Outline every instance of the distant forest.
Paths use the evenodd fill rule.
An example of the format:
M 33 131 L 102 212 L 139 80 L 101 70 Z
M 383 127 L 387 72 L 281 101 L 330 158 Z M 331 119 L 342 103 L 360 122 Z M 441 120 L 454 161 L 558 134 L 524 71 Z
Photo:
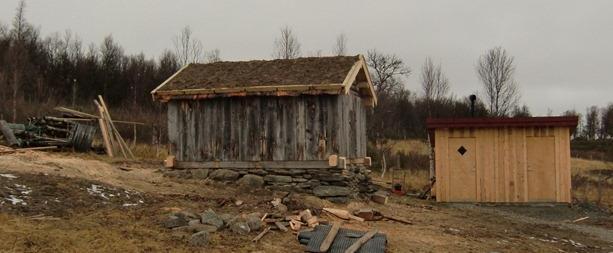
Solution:
M 156 57 L 147 56 L 142 53 L 133 55 L 125 53 L 120 44 L 109 35 L 99 44 L 84 45 L 78 35 L 68 31 L 42 36 L 39 28 L 27 21 L 26 3 L 21 1 L 12 20 L 6 24 L 0 22 L 0 119 L 15 122 L 24 122 L 27 117 L 49 114 L 54 106 L 60 105 L 93 112 L 93 100 L 99 93 L 107 100 L 116 118 L 135 120 L 147 123 L 152 128 L 140 133 L 153 142 L 160 142 L 165 132 L 164 104 L 152 101 L 150 91 L 178 70 L 180 66 L 194 62 L 213 62 L 222 60 L 220 50 L 204 50 L 202 42 L 193 37 L 190 28 L 186 27 L 173 38 L 169 38 L 169 48 Z M 451 95 L 449 90 L 452 83 L 445 75 L 441 65 L 427 58 L 417 73 L 404 63 L 402 59 L 392 53 L 385 53 L 377 49 L 368 50 L 366 57 L 379 100 L 379 105 L 369 112 L 368 131 L 370 139 L 405 138 L 426 138 L 425 119 L 429 117 L 470 117 L 470 102 L 468 97 L 458 97 Z M 520 92 L 513 78 L 515 67 L 512 56 L 503 48 L 495 47 L 476 57 L 477 64 L 475 73 L 483 83 L 482 89 L 476 92 L 478 97 L 474 116 L 505 117 L 519 117 L 532 115 L 527 105 L 520 105 Z M 596 106 L 588 107 L 584 114 L 570 110 L 563 115 L 581 115 L 581 124 L 573 137 L 589 140 L 613 138 L 613 104 L 601 108 Z M 273 41 L 274 48 L 273 57 L 289 59 L 303 56 L 300 43 L 290 27 L 282 27 L 278 38 Z M 341 33 L 333 44 L 333 49 L 328 55 L 346 55 L 347 37 Z M 414 91 L 405 88 L 405 77 L 419 74 L 422 90 Z M 322 51 L 309 52 L 304 56 L 325 56 Z

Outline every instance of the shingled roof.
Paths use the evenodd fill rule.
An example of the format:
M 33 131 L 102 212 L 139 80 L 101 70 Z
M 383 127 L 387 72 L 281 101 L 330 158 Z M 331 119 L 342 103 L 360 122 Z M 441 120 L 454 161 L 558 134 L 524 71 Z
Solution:
M 377 102 L 363 55 L 356 56 L 311 57 L 292 59 L 262 60 L 227 62 L 218 62 L 206 64 L 188 64 L 151 92 L 154 98 L 163 101 L 167 101 L 171 99 L 203 99 L 222 96 L 248 96 L 252 95 L 295 96 L 305 94 L 315 95 L 320 94 L 348 94 L 352 89 L 358 92 L 360 96 L 368 99 L 373 106 Z

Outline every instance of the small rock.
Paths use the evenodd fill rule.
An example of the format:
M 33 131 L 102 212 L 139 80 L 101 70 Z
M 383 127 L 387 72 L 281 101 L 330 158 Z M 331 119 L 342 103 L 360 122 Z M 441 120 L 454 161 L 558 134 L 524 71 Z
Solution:
M 251 231 L 249 225 L 244 221 L 234 221 L 230 226 L 231 231 L 237 234 L 242 235 L 248 234 Z
M 192 178 L 197 179 L 205 179 L 207 178 L 209 174 L 209 170 L 207 169 L 193 169 L 192 168 L 191 173 Z
M 249 174 L 247 174 L 238 180 L 238 184 L 240 188 L 248 191 L 252 191 L 256 189 L 262 188 L 264 184 L 264 180 L 261 176 Z
M 208 245 L 209 239 L 209 233 L 206 231 L 202 231 L 192 235 L 190 241 L 190 245 L 200 247 Z
M 313 194 L 319 197 L 328 197 L 343 196 L 347 196 L 351 194 L 351 190 L 350 189 L 346 187 L 336 186 L 328 186 L 320 185 L 322 186 L 318 186 L 313 189 Z
M 171 214 L 177 217 L 185 219 L 189 221 L 189 220 L 198 219 L 200 218 L 198 214 L 188 211 L 183 210 L 181 211 L 174 212 Z
M 291 176 L 273 175 L 268 175 L 264 177 L 264 181 L 268 182 L 283 183 L 291 183 L 292 181 L 292 180 Z
M 220 217 L 223 221 L 225 226 L 229 226 L 229 225 L 235 218 L 235 216 L 230 214 L 221 214 Z
M 201 223 L 215 226 L 217 229 L 221 229 L 224 225 L 224 222 L 222 218 L 218 215 L 211 209 L 207 210 L 201 214 Z
M 191 173 L 187 170 L 183 170 L 173 169 L 165 172 L 164 175 L 168 177 L 177 178 L 187 179 L 191 178 Z
M 340 204 L 344 204 L 348 203 L 349 199 L 346 197 L 330 197 L 326 199 L 330 201 L 330 202 Z
M 246 222 L 250 229 L 250 231 L 259 231 L 262 227 L 262 223 L 261 219 L 262 215 L 261 213 L 252 213 L 246 216 Z
M 218 169 L 210 173 L 210 178 L 220 181 L 234 181 L 239 177 L 239 173 L 232 170 L 226 169 Z
M 200 220 L 201 219 L 197 219 L 193 220 L 190 220 L 188 223 L 189 226 L 200 224 L 202 224 Z
M 178 217 L 174 215 L 170 215 L 163 223 L 164 227 L 171 229 L 177 227 L 187 226 L 189 221 L 186 219 L 182 217 Z

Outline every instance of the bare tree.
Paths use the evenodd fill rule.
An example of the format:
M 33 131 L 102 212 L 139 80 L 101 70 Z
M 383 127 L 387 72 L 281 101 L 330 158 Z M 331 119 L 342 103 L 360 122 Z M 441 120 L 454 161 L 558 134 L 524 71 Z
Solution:
M 202 42 L 196 38 L 194 38 L 190 26 L 185 26 L 177 36 L 173 39 L 173 43 L 175 51 L 175 54 L 178 60 L 178 63 L 182 66 L 186 65 L 190 63 L 195 63 L 202 62 L 204 58 L 204 48 Z
M 599 116 L 598 109 L 596 106 L 592 106 L 587 108 L 585 119 L 586 122 L 583 130 L 584 132 L 584 137 L 589 140 L 593 140 L 596 139 L 599 127 L 600 124 L 598 114 Z
M 497 47 L 490 50 L 485 54 L 480 57 L 476 69 L 479 77 L 483 84 L 485 98 L 491 115 L 496 116 L 505 116 L 518 103 L 520 96 L 517 84 L 513 77 L 515 70 L 514 61 L 513 57 L 508 55 L 505 49 Z
M 292 30 L 288 25 L 280 29 L 281 36 L 275 40 L 274 45 L 273 57 L 277 59 L 292 59 L 300 57 L 301 53 L 301 46 L 296 36 Z
M 602 108 L 601 117 L 600 124 L 601 122 L 600 131 L 600 137 L 604 139 L 608 138 L 613 137 L 613 104 L 608 104 L 606 107 Z
M 338 35 L 336 39 L 336 42 L 333 48 L 333 54 L 339 56 L 343 56 L 347 53 L 346 52 L 347 36 L 343 33 L 342 33 Z
M 523 106 L 516 106 L 512 109 L 511 116 L 514 117 L 531 117 L 531 113 L 528 106 L 524 104 Z
M 16 10 L 16 14 L 14 17 L 10 36 L 12 41 L 11 45 L 11 49 L 9 52 L 9 57 L 12 67 L 12 80 L 11 84 L 12 92 L 12 119 L 14 123 L 17 119 L 17 103 L 19 90 L 22 82 L 22 76 L 24 72 L 27 59 L 26 40 L 27 35 L 30 31 L 31 27 L 27 22 L 25 18 L 25 9 L 26 5 L 24 0 L 21 0 Z
M 371 70 L 371 74 L 373 78 L 373 85 L 378 93 L 392 93 L 402 89 L 403 85 L 398 78 L 403 76 L 407 76 L 411 74 L 411 69 L 405 65 L 402 59 L 393 54 L 383 54 L 374 49 L 368 51 L 367 62 Z
M 448 79 L 442 71 L 441 64 L 435 65 L 429 57 L 427 57 L 422 68 L 421 77 L 422 87 L 426 101 L 441 101 L 448 95 L 449 91 L 449 83 Z
M 214 49 L 206 53 L 206 63 L 212 63 L 221 61 L 220 49 Z

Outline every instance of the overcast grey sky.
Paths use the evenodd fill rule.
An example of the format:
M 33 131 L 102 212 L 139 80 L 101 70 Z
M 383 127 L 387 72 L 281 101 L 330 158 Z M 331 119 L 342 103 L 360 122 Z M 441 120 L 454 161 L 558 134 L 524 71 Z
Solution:
M 501 45 L 514 56 L 517 67 L 516 79 L 521 88 L 522 102 L 528 105 L 534 114 L 545 115 L 550 108 L 554 114 L 573 108 L 583 113 L 588 105 L 604 105 L 613 101 L 613 1 L 454 1 L 373 1 L 287 0 L 245 1 L 229 0 L 220 1 L 186 0 L 167 1 L 153 0 L 28 0 L 27 5 L 27 19 L 41 29 L 43 36 L 68 29 L 79 35 L 86 44 L 101 42 L 104 36 L 112 34 L 128 53 L 143 52 L 149 56 L 158 56 L 164 49 L 172 46 L 171 38 L 183 27 L 189 25 L 207 49 L 219 48 L 224 60 L 266 59 L 271 57 L 274 38 L 278 35 L 280 27 L 286 25 L 292 27 L 302 45 L 303 54 L 318 50 L 329 53 L 336 37 L 341 32 L 347 34 L 349 52 L 366 54 L 367 49 L 375 48 L 383 52 L 397 54 L 415 71 L 407 80 L 407 87 L 415 91 L 419 88 L 419 70 L 426 56 L 442 63 L 456 96 L 465 96 L 481 88 L 474 69 L 477 58 L 489 48 Z M 8 24 L 12 18 L 19 0 L 1 0 L 0 5 L 0 22 Z

